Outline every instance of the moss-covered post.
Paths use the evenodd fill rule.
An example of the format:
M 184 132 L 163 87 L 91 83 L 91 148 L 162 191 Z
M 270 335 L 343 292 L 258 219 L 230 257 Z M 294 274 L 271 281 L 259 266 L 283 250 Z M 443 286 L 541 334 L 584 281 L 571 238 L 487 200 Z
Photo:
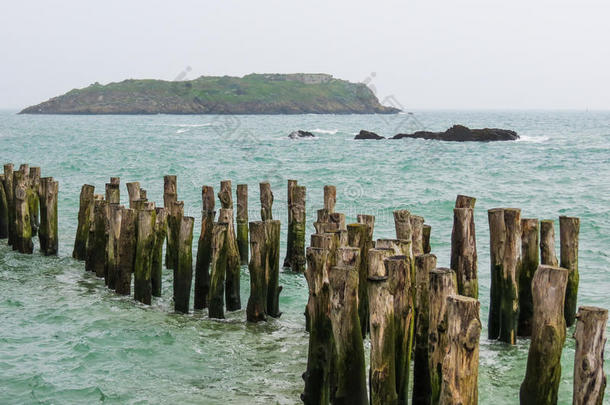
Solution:
M 166 261 L 168 257 L 174 262 L 168 267 L 174 270 L 178 260 L 177 251 L 178 250 L 177 245 L 178 236 L 182 219 L 184 215 L 184 201 L 174 201 L 170 203 L 168 215 L 168 227 L 167 232 L 172 234 L 171 239 L 168 235 L 168 242 L 166 251 Z M 167 252 L 171 250 L 169 254 Z M 167 261 L 166 266 L 167 268 Z
M 333 404 L 345 404 L 364 405 L 368 404 L 364 349 L 358 314 L 358 285 L 359 279 L 358 268 L 353 265 L 339 265 L 332 268 L 329 277 L 331 296 L 330 316 L 335 346 L 336 360 L 334 373 L 336 377 L 336 389 L 333 400 Z M 359 250 L 355 248 L 355 258 L 359 257 Z
M 528 356 L 526 374 L 520 389 L 520 404 L 525 405 L 549 405 L 557 403 L 558 389 L 561 377 L 561 355 L 566 335 L 566 324 L 563 313 L 565 292 L 568 278 L 568 270 L 561 268 L 541 265 L 534 275 L 532 287 L 534 310 L 531 341 Z
M 118 276 L 118 270 L 119 258 L 118 256 L 119 250 L 121 223 L 122 212 L 123 206 L 118 204 L 109 204 L 109 226 L 107 248 L 106 254 L 107 254 L 106 262 L 105 283 L 110 289 L 115 289 Z
M 136 201 L 141 199 L 140 191 L 140 186 L 139 182 L 128 182 L 130 183 L 126 183 L 127 191 L 128 189 L 129 204 L 129 208 L 135 209 L 135 203 Z
M 94 203 L 94 186 L 86 184 L 82 186 L 80 194 L 80 203 L 78 217 L 78 222 L 72 257 L 78 260 L 85 260 L 87 257 L 87 244 L 91 223 L 91 219 L 93 215 Z
M 251 252 L 249 265 L 250 281 L 250 294 L 247 306 L 246 313 L 248 322 L 257 322 L 266 320 L 267 293 L 266 274 L 267 265 L 266 260 L 266 234 L 265 223 L 261 221 L 250 222 L 250 248 Z
M 176 250 L 174 241 L 178 238 L 174 233 L 177 228 L 175 224 L 181 220 L 172 216 L 172 204 L 178 200 L 177 195 L 177 176 L 173 175 L 164 175 L 164 192 L 163 196 L 164 202 L 164 206 L 167 212 L 167 236 L 166 234 L 167 241 L 166 248 L 165 265 L 167 269 L 172 269 L 175 262 L 175 254 Z
M 425 254 L 415 257 L 416 278 L 415 281 L 415 306 L 416 310 L 415 329 L 414 367 L 413 372 L 414 377 L 413 384 L 412 405 L 430 405 L 431 393 L 428 343 L 429 329 L 429 301 L 430 271 L 436 268 L 436 256 L 429 254 Z
M 92 266 L 92 271 L 95 272 L 96 276 L 102 278 L 104 277 L 106 260 L 107 215 L 108 205 L 107 201 L 103 200 L 96 200 L 94 203 L 94 221 L 93 226 L 94 228 L 93 239 L 88 242 L 92 244 L 92 254 L 90 258 Z
M 8 218 L 9 207 L 4 186 L 5 180 L 4 174 L 0 174 L 0 239 L 4 239 L 8 238 L 9 232 L 9 216 Z
M 208 303 L 209 307 L 209 318 L 224 319 L 224 292 L 225 274 L 227 266 L 227 248 L 226 243 L 229 224 L 217 222 L 213 226 L 212 232 L 211 255 L 211 261 L 210 284 Z
M 515 344 L 516 340 L 519 316 L 518 276 L 521 263 L 521 226 L 520 209 L 505 208 L 504 211 L 504 222 L 506 234 L 502 264 L 502 269 L 500 287 L 500 313 L 499 340 L 511 344 Z
M 291 230 L 293 225 L 292 212 L 291 210 L 293 198 L 293 190 L 297 185 L 297 180 L 289 179 L 287 182 L 287 194 L 288 224 L 287 242 L 286 253 L 283 263 L 283 267 L 290 267 L 291 265 L 290 261 L 293 242 L 293 233 Z
M 14 167 L 12 163 L 7 163 L 9 164 L 4 164 L 4 180 L 3 184 L 7 201 L 8 211 L 8 246 L 13 245 L 14 238 L 15 234 L 15 216 L 14 198 L 15 200 L 14 191 Z
M 430 236 L 431 238 L 431 226 L 424 223 L 422 231 L 423 246 L 423 250 L 424 254 L 429 254 L 431 251 Z
M 576 217 L 559 216 L 560 234 L 560 267 L 567 269 L 569 273 L 566 291 L 564 313 L 567 327 L 573 326 L 575 320 L 579 280 L 578 257 L 579 237 L 580 219 Z
M 502 275 L 502 265 L 504 254 L 504 246 L 506 242 L 506 229 L 504 221 L 504 211 L 501 207 L 488 210 L 488 217 L 490 240 L 490 255 L 491 271 L 490 300 L 488 324 L 488 339 L 498 339 L 500 332 L 501 285 Z
M 429 271 L 429 316 L 428 355 L 430 375 L 430 404 L 439 404 L 443 377 L 443 361 L 445 357 L 449 343 L 447 332 L 447 297 L 451 295 L 455 295 L 457 291 L 457 286 L 456 275 L 451 269 L 443 268 L 437 268 Z
M 271 220 L 265 221 L 266 233 L 266 251 L 268 267 L 267 276 L 267 314 L 272 317 L 276 318 L 280 317 L 281 313 L 279 306 L 279 296 L 283 287 L 279 285 L 280 259 L 280 235 L 281 225 L 279 220 Z
M 110 204 L 120 204 L 120 184 L 110 182 L 112 183 L 106 183 L 105 186 L 105 197 L 106 201 Z
M 233 226 L 233 208 L 220 208 L 219 213 L 218 222 L 230 224 L 226 235 L 227 239 L 225 243 L 227 251 L 227 260 L 225 286 L 225 298 L 227 311 L 232 311 L 241 309 L 240 289 L 240 260 L 238 247 L 236 239 L 235 230 Z
M 176 312 L 185 313 L 189 313 L 190 294 L 193 276 L 192 261 L 192 245 L 194 222 L 194 217 L 183 216 L 180 223 L 177 242 L 177 258 L 174 273 L 174 308 Z
M 412 250 L 413 258 L 424 253 L 423 238 L 423 232 L 424 218 L 420 216 L 411 215 L 410 218 L 412 233 Z
M 212 231 L 214 224 L 216 211 L 214 210 L 215 206 L 215 197 L 213 187 L 209 186 L 202 186 L 202 220 L 197 252 L 195 276 L 194 307 L 196 311 L 208 307 L 208 300 L 210 284 L 210 265 L 212 258 Z
M 357 214 L 357 223 L 365 224 L 367 226 L 367 230 L 369 234 L 369 238 L 373 248 L 374 246 L 374 240 L 373 235 L 374 237 L 374 231 L 375 217 L 374 215 L 362 214 Z
M 452 233 L 451 238 L 451 257 L 450 266 L 456 273 L 458 285 L 458 294 L 474 298 L 478 298 L 478 281 L 477 260 L 476 241 L 474 231 L 474 210 L 471 208 L 454 208 L 454 216 Z
M 324 208 L 329 214 L 335 212 L 336 198 L 336 187 L 332 185 L 325 185 L 324 188 Z
M 393 212 L 394 221 L 395 225 L 396 238 L 404 240 L 412 240 L 412 236 L 413 234 L 411 224 L 411 215 L 409 211 L 404 209 L 402 210 L 397 210 Z
M 369 233 L 366 224 L 354 223 L 347 225 L 348 235 L 348 245 L 359 249 L 360 264 L 358 271 L 359 276 L 358 291 L 358 308 L 361 331 L 362 336 L 365 337 L 368 330 L 369 317 L 367 277 L 368 279 L 368 251 L 372 246 L 372 242 L 369 238 Z
M 15 223 L 14 227 L 15 231 L 12 248 L 21 253 L 32 253 L 33 251 L 32 233 L 30 221 L 28 198 L 28 191 L 29 187 L 28 182 L 28 178 L 20 171 L 14 171 L 14 219 Z
M 608 317 L 608 309 L 586 306 L 579 308 L 574 336 L 576 343 L 574 366 L 573 405 L 602 405 L 606 386 L 606 376 L 604 372 L 604 349 L 606 341 L 606 325 Z
M 30 222 L 32 230 L 32 236 L 36 236 L 40 225 L 39 216 L 39 206 L 40 208 L 39 194 L 41 174 L 41 167 L 30 167 L 29 172 L 29 178 L 28 201 L 30 217 Z
M 161 297 L 162 291 L 162 281 L 163 259 L 163 245 L 165 241 L 167 232 L 167 208 L 162 207 L 155 208 L 156 213 L 155 217 L 154 234 L 154 242 L 152 255 L 151 272 L 151 280 L 152 296 Z
M 269 182 L 263 182 L 259 184 L 260 193 L 261 211 L 261 217 L 262 221 L 273 220 L 272 213 L 272 206 L 274 198 L 271 189 Z
M 307 262 L 307 267 L 305 274 L 309 290 L 309 300 L 306 308 L 309 327 L 309 336 L 307 370 L 303 375 L 305 387 L 300 399 L 307 405 L 322 405 L 330 403 L 330 393 L 331 367 L 333 352 L 333 339 L 332 324 L 329 316 L 330 312 L 330 291 L 328 262 L 329 250 L 321 248 L 309 247 L 306 252 Z
M 555 241 L 554 220 L 540 220 L 540 264 L 548 265 L 557 267 L 559 264 L 556 254 Z
M 134 269 L 134 263 L 136 243 L 136 227 L 137 213 L 135 210 L 127 208 L 121 208 L 121 225 L 118 249 L 118 260 L 117 277 L 115 289 L 117 294 L 122 295 L 130 295 L 131 291 L 131 275 Z
M 284 262 L 284 267 L 290 267 L 294 272 L 303 273 L 305 270 L 306 259 L 305 258 L 305 244 L 306 222 L 306 209 L 305 205 L 306 199 L 306 186 L 295 185 L 291 190 L 291 196 L 289 208 L 288 240 L 289 244 Z
M 95 239 L 95 202 L 103 200 L 103 195 L 99 194 L 94 194 L 93 199 L 93 206 L 90 212 L 89 225 L 89 232 L 88 234 L 86 251 L 85 266 L 86 271 L 95 272 L 94 264 L 95 262 L 95 254 L 96 256 L 94 239 Z
M 531 336 L 532 331 L 533 301 L 531 289 L 532 281 L 534 274 L 538 268 L 539 264 L 539 223 L 538 219 L 525 218 L 521 220 L 521 228 L 522 232 L 521 243 L 522 261 L 519 273 L 519 286 L 518 290 L 519 298 L 519 310 L 518 333 L 519 336 L 527 337 Z
M 396 383 L 396 346 L 394 304 L 384 260 L 392 254 L 391 249 L 370 249 L 369 254 L 369 271 L 368 278 L 370 321 L 370 343 L 371 347 L 370 360 L 370 403 L 374 405 L 396 404 L 398 399 Z
M 237 210 L 236 214 L 237 232 L 237 236 L 236 236 L 240 259 L 240 265 L 248 265 L 248 248 L 249 250 L 248 241 L 248 188 L 247 184 L 237 184 Z
M 40 209 L 40 226 L 38 232 L 40 247 L 42 253 L 47 256 L 52 255 L 57 255 L 59 242 L 58 231 L 58 201 L 59 183 L 51 177 L 43 177 L 40 181 L 39 195 Z
M 155 233 L 156 213 L 154 209 L 141 209 L 137 211 L 137 223 L 136 230 L 137 234 L 136 241 L 136 250 L 134 264 L 134 299 L 145 304 L 150 305 L 152 301 L 152 285 L 151 281 L 152 267 L 152 258 L 155 239 Z
M 439 404 L 444 405 L 478 405 L 478 389 L 479 345 L 481 326 L 479 315 L 480 305 L 479 301 L 473 298 L 457 295 L 452 295 L 447 298 L 447 328 L 448 350 L 443 362 L 442 377 L 442 384 Z

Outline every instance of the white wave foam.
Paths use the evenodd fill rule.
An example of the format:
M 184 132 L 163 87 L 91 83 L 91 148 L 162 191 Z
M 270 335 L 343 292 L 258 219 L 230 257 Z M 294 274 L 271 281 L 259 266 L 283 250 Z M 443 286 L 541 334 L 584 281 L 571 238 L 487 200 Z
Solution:
M 187 132 L 190 130 L 186 128 L 183 129 L 179 129 L 175 132 L 178 134 L 182 133 Z
M 520 135 L 520 139 L 517 140 L 517 142 L 523 142 L 540 143 L 547 142 L 550 138 L 547 136 L 528 136 Z
M 310 131 L 312 132 L 326 134 L 336 134 L 338 131 L 338 129 L 330 130 L 320 129 L 318 128 Z

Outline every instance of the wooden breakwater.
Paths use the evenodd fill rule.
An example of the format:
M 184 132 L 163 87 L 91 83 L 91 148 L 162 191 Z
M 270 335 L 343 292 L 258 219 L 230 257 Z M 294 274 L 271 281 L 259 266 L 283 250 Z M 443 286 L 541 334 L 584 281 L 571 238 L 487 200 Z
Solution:
M 298 274 L 303 271 L 310 291 L 305 313 L 305 327 L 310 336 L 302 399 L 306 404 L 387 404 L 478 404 L 478 357 L 481 328 L 478 280 L 478 264 L 474 218 L 475 198 L 459 195 L 455 203 L 449 267 L 438 267 L 431 240 L 432 229 L 421 217 L 404 210 L 394 210 L 395 235 L 374 239 L 375 216 L 359 214 L 355 223 L 346 223 L 346 215 L 335 211 L 337 192 L 335 186 L 324 186 L 323 208 L 319 208 L 308 248 L 305 243 L 305 188 L 292 179 L 288 183 L 288 239 L 283 264 Z M 173 272 L 173 299 L 175 312 L 189 313 L 192 301 L 196 310 L 207 308 L 209 318 L 224 318 L 225 312 L 243 309 L 240 297 L 240 266 L 247 263 L 250 274 L 250 294 L 244 311 L 247 322 L 257 322 L 280 316 L 280 221 L 273 216 L 274 197 L 269 183 L 259 183 L 260 222 L 248 218 L 248 185 L 238 185 L 236 210 L 231 181 L 222 181 L 217 196 L 211 186 L 203 186 L 201 230 L 195 255 L 192 248 L 195 219 L 184 214 L 184 203 L 178 200 L 177 176 L 164 176 L 164 207 L 157 207 L 137 181 L 127 183 L 129 208 L 120 205 L 120 179 L 113 176 L 99 195 L 91 185 L 82 186 L 73 255 L 117 294 L 130 295 L 146 305 L 161 295 L 163 266 Z M 555 253 L 554 221 L 521 218 L 520 209 L 498 208 L 489 210 L 491 286 L 488 338 L 514 344 L 517 336 L 531 337 L 528 361 L 519 397 L 522 404 L 555 404 L 561 376 L 560 360 L 566 336 L 566 326 L 576 321 L 576 347 L 573 391 L 575 404 L 601 403 L 606 389 L 603 362 L 607 310 L 584 306 L 577 311 L 579 218 L 560 217 L 560 258 Z M 57 252 L 57 182 L 40 177 L 40 171 L 23 165 L 18 172 L 6 164 L 0 191 L 0 236 L 9 238 L 14 249 L 28 251 L 28 231 L 39 235 L 44 252 Z M 366 371 L 365 341 L 370 341 L 370 368 Z M 216 212 L 216 197 L 221 205 Z

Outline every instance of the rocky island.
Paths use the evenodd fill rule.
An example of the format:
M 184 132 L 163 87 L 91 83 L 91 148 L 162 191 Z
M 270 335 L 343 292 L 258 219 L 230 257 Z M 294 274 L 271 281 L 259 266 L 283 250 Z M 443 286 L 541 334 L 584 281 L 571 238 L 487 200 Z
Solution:
M 20 114 L 310 114 L 369 114 L 373 113 L 386 114 L 399 113 L 398 109 L 381 105 L 374 93 L 364 83 L 354 83 L 336 78 L 327 74 L 250 74 L 243 77 L 219 76 L 204 76 L 187 81 L 139 80 L 131 79 L 104 85 L 95 83 L 85 88 L 72 90 L 65 94 L 22 110 Z
M 459 142 L 480 142 L 503 141 L 512 141 L 520 139 L 519 135 L 515 131 L 504 129 L 494 128 L 472 129 L 462 125 L 453 125 L 452 127 L 443 132 L 417 131 L 411 134 L 398 134 L 388 139 L 420 139 L 446 141 Z M 379 140 L 386 138 L 370 131 L 362 130 L 355 136 L 354 140 Z

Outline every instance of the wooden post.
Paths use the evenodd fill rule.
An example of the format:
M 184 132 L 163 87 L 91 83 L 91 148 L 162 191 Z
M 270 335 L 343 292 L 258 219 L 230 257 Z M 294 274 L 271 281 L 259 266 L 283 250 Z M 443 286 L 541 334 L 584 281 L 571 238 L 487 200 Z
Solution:
M 168 218 L 167 237 L 166 260 L 166 268 L 175 270 L 178 258 L 177 253 L 177 243 L 180 226 L 184 213 L 184 201 L 173 201 L 169 207 Z M 169 259 L 173 262 L 168 262 Z
M 152 268 L 152 258 L 155 241 L 155 235 L 156 213 L 154 209 L 141 209 L 137 211 L 137 225 L 136 250 L 134 264 L 134 299 L 145 304 L 150 305 L 152 301 L 152 284 L 151 280 Z
M 279 285 L 280 255 L 280 235 L 281 225 L 279 220 L 271 220 L 265 221 L 266 233 L 266 253 L 268 266 L 267 277 L 267 314 L 272 317 L 276 318 L 280 317 L 281 313 L 279 306 L 279 296 L 283 287 Z
M 491 273 L 490 296 L 490 302 L 488 324 L 488 339 L 498 339 L 500 332 L 501 285 L 502 276 L 503 270 L 502 265 L 504 254 L 504 246 L 506 242 L 506 229 L 504 221 L 504 211 L 502 208 L 488 209 L 488 217 L 490 240 L 490 253 Z
M 92 244 L 92 254 L 90 258 L 93 272 L 95 272 L 97 277 L 103 278 L 105 274 L 106 260 L 106 253 L 107 217 L 108 203 L 104 200 L 96 200 L 94 203 L 94 220 L 93 224 L 94 230 L 93 235 L 93 239 L 88 242 Z
M 42 253 L 47 256 L 52 255 L 57 255 L 59 239 L 58 236 L 58 199 L 59 183 L 51 177 L 43 177 L 40 181 L 39 197 L 40 207 L 40 226 L 38 232 L 40 247 Z
M 412 405 L 430 405 L 431 396 L 430 371 L 428 358 L 429 354 L 428 346 L 429 324 L 429 303 L 430 271 L 436 268 L 436 256 L 429 254 L 426 254 L 415 257 L 416 278 L 415 281 L 415 306 L 416 310 L 415 331 L 414 368 L 413 373 L 414 377 L 413 386 Z
M 172 207 L 175 201 L 177 203 L 177 176 L 173 175 L 164 175 L 164 192 L 163 196 L 164 202 L 164 206 L 167 212 L 167 236 L 166 234 L 167 241 L 166 245 L 165 266 L 168 269 L 172 269 L 176 260 L 175 255 L 176 250 L 175 246 L 175 242 L 177 239 L 177 234 L 175 234 L 177 227 L 176 223 L 180 222 L 180 218 L 174 218 L 172 212 Z
M 412 246 L 413 258 L 424 253 L 423 238 L 423 233 L 424 217 L 411 215 L 410 219 L 412 231 Z
M 266 274 L 266 234 L 265 223 L 260 220 L 255 222 L 250 222 L 250 248 L 251 252 L 249 265 L 250 281 L 250 293 L 246 313 L 248 322 L 257 322 L 266 320 L 267 293 Z
M 293 198 L 293 190 L 297 185 L 297 180 L 289 179 L 287 182 L 287 197 L 288 219 L 288 226 L 287 243 L 286 254 L 283 263 L 283 267 L 290 267 L 291 265 L 290 261 L 293 243 L 293 233 L 291 231 L 293 224 L 292 210 Z
M 139 200 L 141 199 L 140 190 L 140 186 L 139 182 L 131 182 L 126 184 L 128 190 L 129 202 L 129 208 L 135 209 L 135 201 Z
M 329 315 L 331 306 L 328 264 L 329 249 L 310 247 L 306 251 L 307 263 L 305 274 L 309 290 L 309 299 L 307 306 L 309 329 L 309 336 L 307 370 L 303 375 L 305 387 L 300 399 L 307 405 L 319 405 L 330 404 L 330 378 L 333 349 L 333 338 L 332 325 Z
M 189 313 L 190 294 L 193 276 L 192 265 L 192 242 L 193 236 L 194 218 L 186 216 L 181 218 L 178 235 L 177 244 L 177 258 L 174 273 L 174 308 L 176 312 Z
M 118 249 L 118 260 L 117 277 L 115 289 L 117 294 L 124 295 L 130 295 L 131 291 L 131 274 L 133 274 L 136 242 L 136 211 L 128 208 L 121 208 L 121 225 Z
M 154 229 L 154 243 L 152 255 L 151 274 L 151 280 L 152 296 L 161 297 L 162 293 L 162 280 L 163 258 L 163 245 L 165 241 L 167 232 L 167 209 L 163 207 L 156 207 L 156 215 Z
M 394 334 L 396 391 L 398 398 L 398 404 L 408 404 L 408 385 L 410 370 L 410 365 L 412 350 L 414 319 L 414 307 L 413 302 L 414 292 L 411 277 L 411 271 L 413 264 L 410 255 L 394 255 L 385 259 L 384 263 L 388 277 L 388 285 L 390 293 L 393 298 L 394 311 Z
M 29 187 L 28 182 L 28 178 L 20 171 L 16 171 L 13 173 L 14 177 L 14 228 L 15 232 L 13 242 L 13 249 L 21 253 L 27 253 L 29 254 L 33 252 L 32 231 L 30 221 L 30 217 L 28 199 L 28 191 Z
M 216 211 L 214 210 L 215 206 L 215 199 L 213 187 L 209 186 L 202 186 L 202 200 L 203 204 L 201 230 L 198 242 L 198 247 L 196 263 L 194 299 L 194 307 L 196 311 L 208 307 L 208 300 L 210 285 L 210 274 L 209 270 L 212 257 L 212 240 L 214 223 Z
M 555 243 L 554 220 L 540 220 L 540 264 L 548 265 L 557 267 L 559 265 L 556 254 Z
M 549 405 L 557 403 L 557 395 L 561 374 L 561 355 L 566 335 L 566 325 L 563 312 L 563 305 L 568 277 L 568 270 L 561 268 L 541 265 L 535 273 L 532 286 L 534 309 L 531 342 L 530 344 L 525 377 L 520 389 L 520 404 L 525 405 Z
M 358 292 L 358 310 L 362 337 L 365 337 L 368 330 L 369 320 L 368 291 L 367 281 L 368 275 L 368 251 L 372 246 L 372 240 L 369 239 L 368 225 L 357 223 L 347 225 L 348 235 L 348 245 L 359 249 L 360 264 L 358 271 L 359 275 Z
M 514 345 L 516 341 L 519 313 L 518 276 L 521 260 L 521 226 L 520 209 L 505 208 L 504 211 L 504 223 L 506 232 L 506 236 L 502 261 L 502 270 L 500 284 L 500 311 L 499 340 Z
M 117 183 L 106 183 L 105 188 L 105 197 L 106 201 L 110 204 L 120 204 L 120 185 Z
M 41 171 L 41 167 L 30 167 L 29 172 L 29 178 L 28 201 L 30 217 L 30 221 L 32 233 L 32 236 L 36 236 L 40 225 L 39 214 L 40 205 L 39 196 L 40 187 Z
M 5 181 L 5 177 L 4 174 L 0 174 L 0 239 L 4 239 L 8 238 L 9 232 L 9 207 L 4 185 Z
M 336 201 L 336 187 L 332 185 L 325 185 L 324 188 L 324 209 L 329 213 L 333 213 L 335 209 Z
M 270 184 L 266 182 L 259 183 L 260 192 L 261 212 L 261 217 L 262 221 L 273 220 L 272 214 L 273 194 L 271 190 Z
M 424 224 L 422 229 L 423 249 L 424 254 L 429 254 L 431 251 L 430 236 L 431 238 L 431 226 L 426 224 Z
M 458 294 L 474 298 L 478 298 L 477 254 L 476 247 L 476 242 L 474 230 L 474 212 L 473 208 L 454 208 L 454 214 L 453 227 L 451 239 L 451 257 L 450 266 L 456 273 L 458 285 Z
M 369 254 L 369 271 L 368 280 L 370 315 L 370 343 L 371 347 L 370 360 L 370 401 L 372 405 L 396 404 L 398 399 L 396 383 L 395 340 L 395 319 L 393 298 L 391 294 L 387 273 L 383 260 L 391 255 L 391 249 L 370 249 Z
M 122 212 L 123 206 L 118 204 L 109 204 L 109 226 L 106 263 L 105 284 L 111 289 L 115 289 L 118 276 L 119 255 L 118 257 L 119 249 L 121 224 Z
M 364 349 L 358 314 L 358 285 L 359 279 L 358 268 L 354 265 L 343 265 L 334 266 L 329 275 L 329 281 L 331 292 L 330 316 L 335 346 L 336 360 L 334 373 L 336 377 L 336 390 L 334 394 L 333 404 L 345 404 L 364 405 L 368 404 Z M 359 263 L 359 249 L 350 250 L 350 262 Z
M 566 291 L 564 313 L 567 327 L 573 326 L 575 320 L 579 280 L 578 259 L 579 235 L 580 219 L 575 217 L 559 216 L 560 232 L 560 266 L 568 270 L 569 274 Z
M 573 405 L 602 405 L 606 384 L 606 376 L 604 372 L 604 349 L 606 341 L 606 325 L 608 317 L 607 309 L 587 306 L 583 306 L 579 308 L 574 336 L 576 343 L 574 366 Z
M 412 261 L 411 250 L 412 240 L 387 239 L 377 239 L 375 246 L 377 248 L 383 248 L 392 249 L 394 255 L 403 255 L 408 256 L 409 260 Z
M 247 184 L 237 184 L 237 211 L 236 215 L 237 229 L 237 242 L 241 265 L 248 265 L 248 188 Z
M 85 260 L 87 256 L 87 245 L 91 224 L 91 219 L 93 215 L 94 205 L 94 186 L 86 184 L 82 186 L 80 194 L 80 204 L 78 216 L 78 222 L 72 257 L 78 260 Z
M 357 222 L 366 225 L 368 230 L 369 236 L 370 241 L 373 241 L 374 232 L 375 216 L 373 215 L 362 214 L 358 214 L 357 217 Z M 374 248 L 374 244 L 373 242 L 373 246 Z
M 140 199 L 143 200 L 147 200 L 147 191 L 145 189 L 141 188 L 140 191 Z
M 13 245 L 15 234 L 15 213 L 14 176 L 13 163 L 4 164 L 4 180 L 3 184 L 7 201 L 8 213 L 8 245 Z
M 412 234 L 411 219 L 410 221 L 411 215 L 408 210 L 395 210 L 393 214 L 395 226 L 396 238 L 406 240 L 412 240 Z
M 95 202 L 103 200 L 103 195 L 98 194 L 94 194 L 92 203 L 93 207 L 90 212 L 89 225 L 89 230 L 86 247 L 86 251 L 85 266 L 86 271 L 95 272 L 94 264 L 95 262 L 95 254 L 96 256 L 94 238 L 95 240 Z
M 225 274 L 227 266 L 227 248 L 226 243 L 229 224 L 217 222 L 213 226 L 212 232 L 211 255 L 211 265 L 210 284 L 208 304 L 209 304 L 209 318 L 224 319 L 224 290 Z
M 240 260 L 238 247 L 236 239 L 235 230 L 233 226 L 234 221 L 232 208 L 220 208 L 218 221 L 229 224 L 229 227 L 227 232 L 225 245 L 227 250 L 227 260 L 225 286 L 225 291 L 226 311 L 232 311 L 241 309 L 240 288 Z
M 113 184 L 120 184 L 120 177 L 110 177 L 110 183 Z
M 306 213 L 305 205 L 306 201 L 306 187 L 295 185 L 291 191 L 291 196 L 289 208 L 288 241 L 287 253 L 284 262 L 284 267 L 290 267 L 294 272 L 303 273 L 305 270 L 305 265 L 306 261 L 305 256 Z
M 518 336 L 530 337 L 532 332 L 533 301 L 531 289 L 533 276 L 539 265 L 539 223 L 538 219 L 524 219 L 521 220 L 521 227 L 522 231 L 521 244 L 522 260 L 520 269 L 518 274 L 519 278 L 519 286 L 518 290 L 519 298 L 519 309 Z
M 448 351 L 443 361 L 442 376 L 442 384 L 440 398 L 440 405 L 478 405 L 478 379 L 479 345 L 481 326 L 479 315 L 480 305 L 479 301 L 473 298 L 457 295 L 447 296 L 447 325 Z
M 447 297 L 451 295 L 455 295 L 457 291 L 457 286 L 456 275 L 451 269 L 443 268 L 436 268 L 429 272 L 429 329 L 428 348 L 429 358 L 431 404 L 438 404 L 440 400 L 441 389 L 443 378 L 443 361 L 449 344 L 449 340 L 447 334 Z

